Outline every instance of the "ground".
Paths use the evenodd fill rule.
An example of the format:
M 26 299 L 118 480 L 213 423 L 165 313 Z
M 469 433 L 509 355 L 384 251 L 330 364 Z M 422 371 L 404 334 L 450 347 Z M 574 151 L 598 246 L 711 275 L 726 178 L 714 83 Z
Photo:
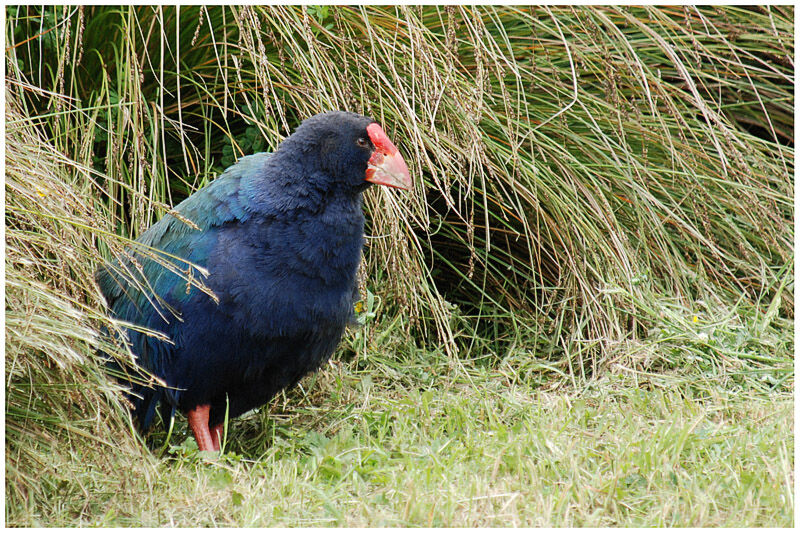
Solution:
M 406 361 L 408 372 L 400 375 L 383 359 L 335 361 L 260 412 L 254 412 L 229 424 L 225 453 L 220 457 L 198 451 L 180 419 L 164 455 L 135 463 L 133 474 L 112 482 L 86 467 L 79 457 L 64 458 L 61 509 L 47 510 L 43 522 L 75 525 L 218 526 L 789 526 L 793 525 L 793 395 L 786 392 L 746 392 L 690 376 L 637 374 L 611 369 L 581 385 L 529 382 L 507 365 L 475 365 L 418 352 L 415 361 L 428 365 Z

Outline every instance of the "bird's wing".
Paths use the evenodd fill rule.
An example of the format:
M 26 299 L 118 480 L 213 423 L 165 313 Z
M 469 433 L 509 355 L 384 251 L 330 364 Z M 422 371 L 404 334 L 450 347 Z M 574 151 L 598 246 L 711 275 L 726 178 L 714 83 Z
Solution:
M 191 268 L 187 261 L 202 268 L 206 266 L 207 260 L 216 241 L 216 229 L 230 222 L 246 220 L 249 216 L 244 200 L 240 194 L 242 178 L 258 174 L 269 154 L 261 153 L 244 157 L 210 184 L 187 198 L 139 237 L 136 250 L 129 250 L 130 256 L 126 261 L 114 261 L 101 267 L 97 274 L 97 282 L 106 299 L 109 306 L 118 318 L 144 325 L 139 319 L 142 313 L 149 314 L 148 305 L 153 305 L 158 296 L 167 299 L 171 296 L 179 299 L 178 289 L 185 290 L 192 277 L 201 282 L 202 272 Z M 142 290 L 135 290 L 127 277 L 138 281 Z M 146 324 L 150 328 L 156 324 Z

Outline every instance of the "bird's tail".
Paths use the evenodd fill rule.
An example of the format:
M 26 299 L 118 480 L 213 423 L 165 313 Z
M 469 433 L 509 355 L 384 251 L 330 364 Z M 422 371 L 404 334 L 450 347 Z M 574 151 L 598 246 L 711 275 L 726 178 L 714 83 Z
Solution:
M 158 368 L 153 368 L 154 363 L 159 367 L 164 366 L 160 364 L 168 354 L 158 353 L 165 351 L 165 343 L 157 339 L 138 332 L 128 331 L 134 352 L 140 354 L 137 358 L 136 364 L 123 362 L 103 352 L 99 353 L 105 360 L 106 369 L 111 376 L 127 388 L 126 397 L 133 407 L 132 412 L 138 429 L 141 433 L 145 434 L 154 421 L 157 411 L 167 425 L 174 415 L 177 408 L 180 391 L 158 383 L 152 376 L 161 374 Z

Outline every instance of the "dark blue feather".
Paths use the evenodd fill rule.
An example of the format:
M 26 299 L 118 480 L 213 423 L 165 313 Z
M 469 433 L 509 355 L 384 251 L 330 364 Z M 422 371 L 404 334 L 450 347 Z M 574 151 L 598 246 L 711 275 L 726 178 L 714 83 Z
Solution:
M 363 242 L 363 218 L 361 200 L 368 154 L 356 149 L 355 139 L 372 120 L 354 114 L 334 113 L 311 118 L 274 153 L 246 156 L 210 184 L 175 207 L 179 217 L 167 215 L 137 239 L 142 245 L 196 264 L 210 273 L 203 281 L 215 294 L 217 301 L 142 252 L 131 252 L 135 261 L 114 262 L 101 268 L 96 279 L 116 317 L 167 335 L 171 343 L 131 329 L 127 332 L 138 363 L 166 382 L 168 387 L 132 385 L 136 414 L 143 429 L 151 423 L 159 401 L 185 412 L 203 404 L 211 404 L 210 426 L 223 421 L 227 405 L 231 418 L 267 402 L 273 395 L 315 369 L 332 354 L 352 316 L 357 273 Z M 120 271 L 136 271 L 136 263 L 152 291 L 138 291 Z M 179 219 L 191 220 L 197 229 Z

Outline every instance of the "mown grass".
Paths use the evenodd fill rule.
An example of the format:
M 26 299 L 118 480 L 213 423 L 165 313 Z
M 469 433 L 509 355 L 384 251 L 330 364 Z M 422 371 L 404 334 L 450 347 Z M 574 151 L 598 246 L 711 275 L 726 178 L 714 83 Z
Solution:
M 741 7 L 207 7 L 11 6 L 6 9 L 6 522 L 12 525 L 333 525 L 792 525 L 794 294 L 793 216 L 794 130 L 793 7 Z M 230 423 L 228 454 L 210 463 L 192 451 L 181 419 L 171 441 L 159 427 L 142 446 L 95 355 L 98 348 L 129 358 L 124 348 L 104 345 L 102 331 L 118 327 L 105 313 L 91 273 L 184 197 L 246 153 L 271 149 L 305 117 L 334 107 L 369 113 L 384 124 L 410 164 L 417 186 L 407 197 L 375 190 L 367 195 L 368 237 L 364 264 L 367 325 L 349 335 L 334 364 L 254 415 Z
M 172 449 L 157 462 L 136 466 L 132 472 L 104 472 L 88 467 L 84 456 L 58 456 L 64 467 L 57 472 L 59 498 L 29 512 L 24 523 L 112 526 L 587 526 L 791 526 L 793 518 L 793 396 L 787 393 L 758 394 L 737 388 L 729 389 L 694 375 L 636 375 L 617 367 L 578 388 L 554 379 L 545 388 L 536 380 L 526 380 L 510 365 L 498 369 L 469 362 L 454 366 L 436 354 L 396 345 L 390 361 L 381 361 L 388 345 L 360 359 L 338 360 L 263 411 L 234 421 L 228 429 L 230 439 L 222 457 L 200 455 L 180 420 Z M 97 449 L 72 454 L 97 454 Z

